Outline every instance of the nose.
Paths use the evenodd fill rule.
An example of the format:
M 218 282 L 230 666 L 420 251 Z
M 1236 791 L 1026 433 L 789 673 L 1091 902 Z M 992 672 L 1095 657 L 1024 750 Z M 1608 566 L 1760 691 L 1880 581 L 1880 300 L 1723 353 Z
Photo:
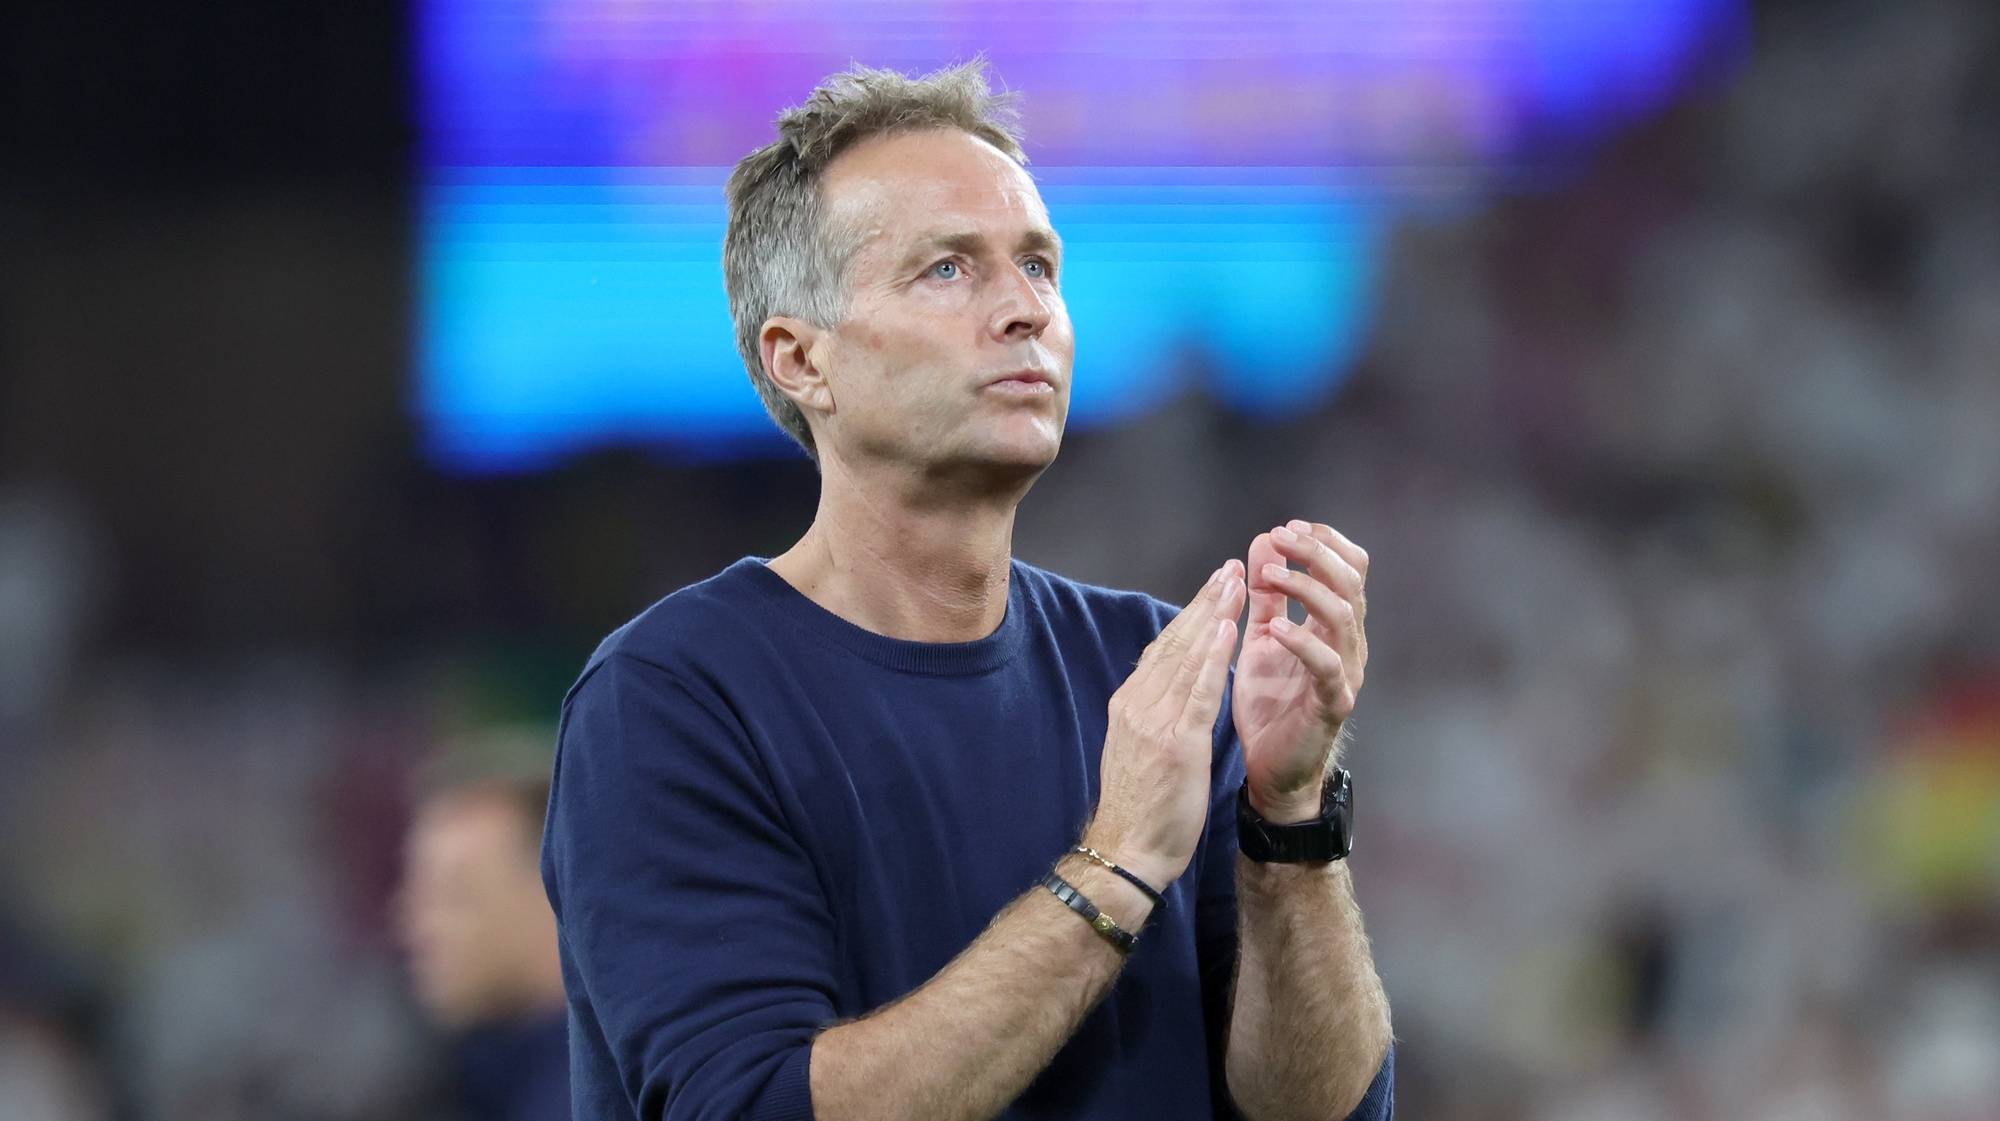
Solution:
M 1039 338 L 1048 327 L 1052 318 L 1052 311 L 1044 295 L 1026 275 L 1015 268 L 1004 282 L 1004 290 L 996 306 L 991 331 L 997 342 Z

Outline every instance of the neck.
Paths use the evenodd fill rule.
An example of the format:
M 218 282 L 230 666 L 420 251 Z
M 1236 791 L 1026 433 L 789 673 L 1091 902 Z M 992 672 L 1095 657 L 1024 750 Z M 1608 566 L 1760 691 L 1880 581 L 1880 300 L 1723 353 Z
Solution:
M 820 606 L 865 630 L 893 638 L 936 643 L 975 641 L 998 630 L 1007 608 L 1014 513 L 1031 480 L 996 489 L 939 488 L 935 482 L 863 478 L 851 467 L 830 459 L 822 462 L 822 488 L 815 521 L 798 543 L 768 566 Z

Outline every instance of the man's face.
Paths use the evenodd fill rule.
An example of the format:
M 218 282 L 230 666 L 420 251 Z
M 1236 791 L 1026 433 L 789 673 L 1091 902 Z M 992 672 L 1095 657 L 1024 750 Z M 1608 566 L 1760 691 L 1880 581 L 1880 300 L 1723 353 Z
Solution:
M 818 433 L 823 450 L 851 459 L 910 463 L 926 473 L 1039 473 L 1056 455 L 1067 414 L 1075 339 L 1059 287 L 1061 249 L 1035 186 L 1024 170 L 993 146 L 957 130 L 934 130 L 871 138 L 836 159 L 822 184 L 829 223 L 855 247 L 847 275 L 848 315 L 813 347 L 813 357 L 828 379 L 835 406 Z
M 437 797 L 423 807 L 408 838 L 407 867 L 399 901 L 400 928 L 418 995 L 425 1007 L 444 1025 L 460 1029 L 515 1013 L 543 956 L 556 955 L 553 917 L 543 892 L 520 809 L 500 796 L 461 792 Z

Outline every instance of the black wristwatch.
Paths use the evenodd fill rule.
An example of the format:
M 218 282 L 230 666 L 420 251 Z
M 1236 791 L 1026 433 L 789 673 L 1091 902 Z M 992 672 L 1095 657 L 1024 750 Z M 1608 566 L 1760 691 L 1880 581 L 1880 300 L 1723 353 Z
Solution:
M 1262 863 L 1323 863 L 1345 858 L 1352 852 L 1352 776 L 1343 769 L 1336 769 L 1323 786 L 1319 819 L 1314 821 L 1283 825 L 1267 822 L 1256 814 L 1251 805 L 1246 784 L 1240 788 L 1237 800 L 1237 829 L 1240 850 L 1250 859 Z

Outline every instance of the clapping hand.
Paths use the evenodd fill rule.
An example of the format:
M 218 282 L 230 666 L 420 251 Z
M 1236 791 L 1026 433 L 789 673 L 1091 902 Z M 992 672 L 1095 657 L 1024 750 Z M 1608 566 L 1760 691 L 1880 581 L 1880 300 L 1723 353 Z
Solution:
M 1336 756 L 1338 739 L 1362 686 L 1367 657 L 1364 586 L 1368 554 L 1330 526 L 1296 520 L 1255 537 L 1249 550 L 1247 567 L 1249 612 L 1233 688 L 1234 724 L 1243 749 L 1251 804 L 1258 814 L 1275 823 L 1303 822 L 1319 815 L 1321 785 Z M 1302 603 L 1308 618 L 1302 625 L 1287 617 L 1288 600 Z

